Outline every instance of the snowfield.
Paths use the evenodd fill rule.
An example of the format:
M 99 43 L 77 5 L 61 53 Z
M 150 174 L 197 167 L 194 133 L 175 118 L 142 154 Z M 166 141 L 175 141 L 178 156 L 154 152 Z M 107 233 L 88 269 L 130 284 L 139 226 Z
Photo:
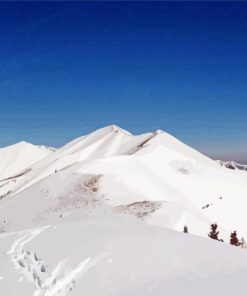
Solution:
M 228 245 L 230 233 L 236 229 L 239 237 L 247 237 L 247 202 L 246 198 L 247 186 L 247 172 L 240 170 L 231 170 L 196 151 L 163 131 L 158 131 L 137 136 L 113 125 L 98 130 L 88 135 L 79 138 L 58 149 L 36 146 L 23 142 L 0 149 L 0 295 L 22 296 L 83 295 L 131 295 L 135 296 L 154 295 L 218 295 L 230 295 L 244 292 L 244 278 L 247 273 L 247 250 Z M 210 240 L 207 236 L 212 222 L 217 222 L 219 226 L 219 235 L 226 243 Z M 190 234 L 182 234 L 184 224 L 188 226 Z

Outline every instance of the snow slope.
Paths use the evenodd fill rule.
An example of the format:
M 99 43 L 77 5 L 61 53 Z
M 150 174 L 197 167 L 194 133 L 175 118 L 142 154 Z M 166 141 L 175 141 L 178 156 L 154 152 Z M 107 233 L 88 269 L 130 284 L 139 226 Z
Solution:
M 149 224 L 163 226 L 178 230 L 182 229 L 185 224 L 189 225 L 190 232 L 198 235 L 207 236 L 210 223 L 217 222 L 221 228 L 223 239 L 228 238 L 231 231 L 237 229 L 241 236 L 247 236 L 247 229 L 245 219 L 247 208 L 246 194 L 247 188 L 247 177 L 245 172 L 229 170 L 195 150 L 189 147 L 163 131 L 158 131 L 137 136 L 133 136 L 128 132 L 115 126 L 109 126 L 77 139 L 69 143 L 30 167 L 32 169 L 23 175 L 12 179 L 11 182 L 0 182 L 1 212 L 8 213 L 8 219 L 16 220 L 16 210 L 21 208 L 17 201 L 24 204 L 23 213 L 25 209 L 25 204 L 31 205 L 31 200 L 35 194 L 34 205 L 46 212 L 50 207 L 50 202 L 57 196 L 61 199 L 69 189 L 74 195 L 70 182 L 64 181 L 74 179 L 78 175 L 76 186 L 80 186 L 80 180 L 89 175 L 98 176 L 97 196 L 106 198 L 106 202 L 117 211 L 126 211 L 132 214 L 133 210 Z M 39 213 L 31 209 L 26 218 L 30 215 L 30 223 L 25 227 L 32 227 L 32 221 Z M 44 201 L 46 194 L 42 188 L 50 192 L 46 209 Z M 55 199 L 54 203 L 59 202 Z
M 52 148 L 48 148 L 44 146 L 35 146 L 29 143 L 23 141 L 18 143 L 4 148 L 0 148 L 0 180 L 6 179 L 14 176 L 21 173 L 26 170 L 32 165 L 36 162 L 39 161 L 50 154 L 53 150 Z
M 164 132 L 158 131 L 136 136 L 114 125 L 97 130 L 89 135 L 78 138 L 53 152 L 49 152 L 38 160 L 35 153 L 30 152 L 30 156 L 34 161 L 21 168 L 11 162 L 11 178 L 0 182 L 0 294 L 7 295 L 43 296 L 60 295 L 138 295 L 180 295 L 185 290 L 191 295 L 230 295 L 243 292 L 245 288 L 243 278 L 247 270 L 247 254 L 245 250 L 207 239 L 180 233 L 184 225 L 188 225 L 190 233 L 206 237 L 212 222 L 218 222 L 221 238 L 228 242 L 231 231 L 237 229 L 239 237 L 247 236 L 247 225 L 246 221 L 247 205 L 246 195 L 247 187 L 247 173 L 239 170 L 230 170 Z
M 149 226 L 122 216 L 107 214 L 104 217 L 98 213 L 96 217 L 92 216 L 79 221 L 63 223 L 1 235 L 0 240 L 1 257 L 0 274 L 1 278 L 0 285 L 1 295 L 41 296 L 68 295 L 76 296 L 87 295 L 97 296 L 120 295 L 132 296 L 167 295 L 180 295 L 185 293 L 192 296 L 202 295 L 223 295 L 242 294 L 245 290 L 245 278 L 247 270 L 247 252 L 243 249 L 229 246 L 222 243 L 183 234 L 153 226 Z

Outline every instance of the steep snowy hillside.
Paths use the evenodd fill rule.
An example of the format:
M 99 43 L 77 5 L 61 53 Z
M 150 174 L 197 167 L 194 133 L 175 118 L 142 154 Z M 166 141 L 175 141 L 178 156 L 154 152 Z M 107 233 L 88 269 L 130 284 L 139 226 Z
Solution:
M 54 151 L 54 149 L 43 146 L 35 146 L 29 143 L 23 141 L 18 143 L 4 148 L 0 148 L 0 180 L 1 180 L 13 177 L 16 175 L 23 173 L 23 171 L 29 169 L 27 168 L 44 158 Z
M 184 225 L 188 225 L 190 233 L 208 237 L 210 223 L 217 222 L 219 226 L 220 236 L 228 243 L 231 231 L 237 229 L 239 237 L 247 237 L 247 225 L 246 221 L 247 207 L 247 173 L 239 170 L 230 170 L 193 149 L 163 131 L 158 131 L 136 136 L 116 126 L 109 126 L 77 139 L 56 150 L 20 143 L 0 150 L 1 167 L 0 174 L 4 180 L 0 180 L 0 295 L 42 296 L 91 295 L 124 295 L 143 296 L 168 294 L 177 296 L 185 291 L 190 295 L 232 295 L 232 293 L 243 293 L 245 284 L 244 277 L 247 270 L 247 251 L 218 242 L 181 233 Z
M 73 202 L 73 196 L 82 194 L 73 188 L 84 188 L 83 181 L 88 176 L 97 179 L 97 185 L 94 192 L 97 198 L 105 198 L 106 202 L 117 212 L 127 213 L 136 217 L 141 218 L 148 224 L 163 226 L 178 230 L 182 229 L 185 224 L 189 225 L 190 232 L 198 235 L 207 236 L 210 223 L 216 222 L 220 225 L 222 238 L 227 239 L 232 230 L 237 229 L 240 236 L 247 236 L 247 229 L 245 219 L 247 211 L 246 193 L 247 189 L 247 176 L 245 172 L 229 170 L 195 150 L 182 143 L 170 135 L 162 131 L 158 131 L 138 136 L 134 136 L 122 129 L 115 126 L 109 126 L 77 139 L 69 143 L 30 167 L 25 174 L 15 177 L 10 182 L 0 183 L 1 206 L 0 213 L 11 226 L 9 230 L 21 225 L 17 212 L 28 203 L 30 211 L 21 219 L 30 219 L 25 227 L 32 227 L 33 221 L 37 221 L 36 216 L 41 216 L 49 211 L 51 207 L 60 208 L 64 198 L 68 200 L 64 203 L 67 205 Z M 47 219 L 42 217 L 41 221 Z M 67 198 L 68 194 L 72 199 Z

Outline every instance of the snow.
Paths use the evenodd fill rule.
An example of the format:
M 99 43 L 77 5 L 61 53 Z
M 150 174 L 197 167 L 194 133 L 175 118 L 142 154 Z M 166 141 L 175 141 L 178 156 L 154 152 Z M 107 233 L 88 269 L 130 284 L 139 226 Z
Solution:
M 5 286 L 5 279 L 8 275 L 10 266 L 0 267 L 0 272 L 4 278 L 1 282 L 4 287 L 6 295 L 32 295 L 37 296 L 44 295 L 48 296 L 55 295 L 105 295 L 165 295 L 180 295 L 185 291 L 191 295 L 231 295 L 231 293 L 242 293 L 246 287 L 244 279 L 247 269 L 246 263 L 247 253 L 243 249 L 229 246 L 222 243 L 188 235 L 153 226 L 148 226 L 142 223 L 122 217 L 108 215 L 102 217 L 87 219 L 79 223 L 63 223 L 59 225 L 47 228 L 37 236 L 32 237 L 33 230 L 26 230 L 27 237 L 32 236 L 31 240 L 25 244 L 24 252 L 17 254 L 17 260 L 23 254 L 30 254 L 34 251 L 46 267 L 45 273 L 41 273 L 40 269 L 28 257 L 25 262 L 25 267 L 21 266 L 14 272 L 24 276 L 24 280 L 20 282 L 16 281 L 14 285 Z M 12 234 L 10 238 L 14 241 L 16 235 Z M 31 289 L 27 291 L 26 282 Z M 1 246 L 7 237 L 3 237 Z
M 247 270 L 245 250 L 227 245 L 231 231 L 236 229 L 239 237 L 247 237 L 246 215 L 247 211 L 247 175 L 245 171 L 228 169 L 181 142 L 172 136 L 160 130 L 136 136 L 112 124 L 75 140 L 56 150 L 49 147 L 37 146 L 23 142 L 0 149 L 1 166 L 0 171 L 0 292 L 4 295 L 46 296 L 61 295 L 121 295 L 179 295 L 184 292 L 193 295 L 223 294 L 230 295 L 234 292 L 244 293 L 243 277 Z M 211 222 L 218 222 L 220 235 L 226 243 L 216 242 L 206 238 Z M 182 234 L 184 224 L 188 226 L 190 234 Z
M 49 155 L 53 151 L 52 148 L 47 148 L 43 146 L 35 146 L 29 143 L 23 141 L 18 143 L 4 148 L 0 148 L 0 180 L 6 179 L 14 176 L 26 169 L 27 170 L 29 166 Z
M 150 201 L 161 202 L 162 206 L 144 217 L 145 223 L 168 227 L 180 231 L 184 224 L 188 225 L 191 233 L 203 236 L 207 236 L 210 223 L 217 221 L 221 229 L 224 239 L 228 239 L 229 233 L 236 228 L 241 236 L 247 236 L 247 229 L 245 221 L 247 206 L 245 195 L 247 187 L 247 176 L 245 172 L 226 169 L 216 162 L 189 147 L 165 132 L 161 131 L 135 136 L 113 125 L 96 131 L 73 141 L 30 166 L 26 173 L 10 180 L 0 182 L 0 196 L 2 196 L 2 205 L 0 212 L 6 221 L 1 227 L 11 229 L 11 225 L 21 225 L 19 219 L 15 218 L 17 210 L 25 211 L 25 204 L 29 204 L 32 209 L 23 219 L 27 220 L 24 227 L 32 227 L 33 220 L 42 220 L 44 212 L 49 212 L 52 204 L 54 208 L 62 207 L 56 203 L 60 203 L 64 194 L 74 194 L 70 184 L 80 183 L 80 179 L 90 175 L 99 177 L 96 196 L 104 196 L 107 202 L 112 208 L 131 205 L 136 202 Z
M 247 165 L 240 164 L 234 161 L 225 161 L 217 160 L 217 162 L 226 167 L 230 169 L 237 169 L 247 171 Z

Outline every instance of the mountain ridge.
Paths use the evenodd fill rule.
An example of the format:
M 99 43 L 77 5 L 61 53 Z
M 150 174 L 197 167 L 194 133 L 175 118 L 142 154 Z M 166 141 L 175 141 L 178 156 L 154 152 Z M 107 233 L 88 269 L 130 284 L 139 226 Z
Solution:
M 225 214 L 221 213 L 222 209 L 220 204 L 226 204 L 228 211 L 231 204 L 231 196 L 239 192 L 239 204 L 245 208 L 247 205 L 243 198 L 246 187 L 246 180 L 242 178 L 241 172 L 232 172 L 223 168 L 220 164 L 181 142 L 174 137 L 161 130 L 136 136 L 114 125 L 110 125 L 78 138 L 70 142 L 31 165 L 28 170 L 21 175 L 11 179 L 7 184 L 0 182 L 0 195 L 6 200 L 16 195 L 23 195 L 22 191 L 26 192 L 34 186 L 41 183 L 48 178 L 55 179 L 61 174 L 69 172 L 81 175 L 100 176 L 98 193 L 107 196 L 109 204 L 120 208 L 136 202 L 149 201 L 163 201 L 167 203 L 145 218 L 148 223 L 169 227 L 177 230 L 182 228 L 184 224 L 195 224 L 193 233 L 205 236 L 211 220 L 220 222 L 226 233 L 231 230 L 230 223 L 236 223 L 233 219 L 239 220 L 238 230 L 247 236 L 241 217 L 237 217 L 232 210 L 232 218 L 226 223 Z M 227 182 L 231 179 L 232 187 L 227 186 Z M 233 205 L 236 210 L 240 205 Z M 224 201 L 218 199 L 223 196 Z M 163 218 L 168 215 L 168 220 Z
M 114 125 L 103 128 L 84 136 L 78 138 L 55 150 L 43 147 L 37 147 L 23 143 L 7 149 L 10 162 L 6 162 L 6 166 L 11 165 L 11 177 L 0 181 L 0 294 L 9 295 L 42 296 L 80 296 L 84 294 L 96 296 L 100 293 L 106 296 L 112 294 L 116 295 L 137 296 L 164 295 L 165 292 L 175 296 L 181 295 L 185 290 L 192 296 L 222 294 L 229 296 L 236 292 L 241 293 L 245 289 L 246 259 L 247 254 L 245 249 L 227 246 L 231 232 L 236 229 L 240 237 L 247 237 L 246 217 L 247 209 L 246 191 L 247 187 L 247 174 L 240 170 L 231 170 L 181 142 L 172 136 L 162 131 L 158 131 L 135 136 Z M 212 222 L 218 222 L 219 237 L 226 242 L 212 241 L 207 237 Z M 189 234 L 182 234 L 185 225 L 189 226 Z M 25 167 L 26 159 L 30 162 Z M 15 155 L 22 155 L 18 159 Z

